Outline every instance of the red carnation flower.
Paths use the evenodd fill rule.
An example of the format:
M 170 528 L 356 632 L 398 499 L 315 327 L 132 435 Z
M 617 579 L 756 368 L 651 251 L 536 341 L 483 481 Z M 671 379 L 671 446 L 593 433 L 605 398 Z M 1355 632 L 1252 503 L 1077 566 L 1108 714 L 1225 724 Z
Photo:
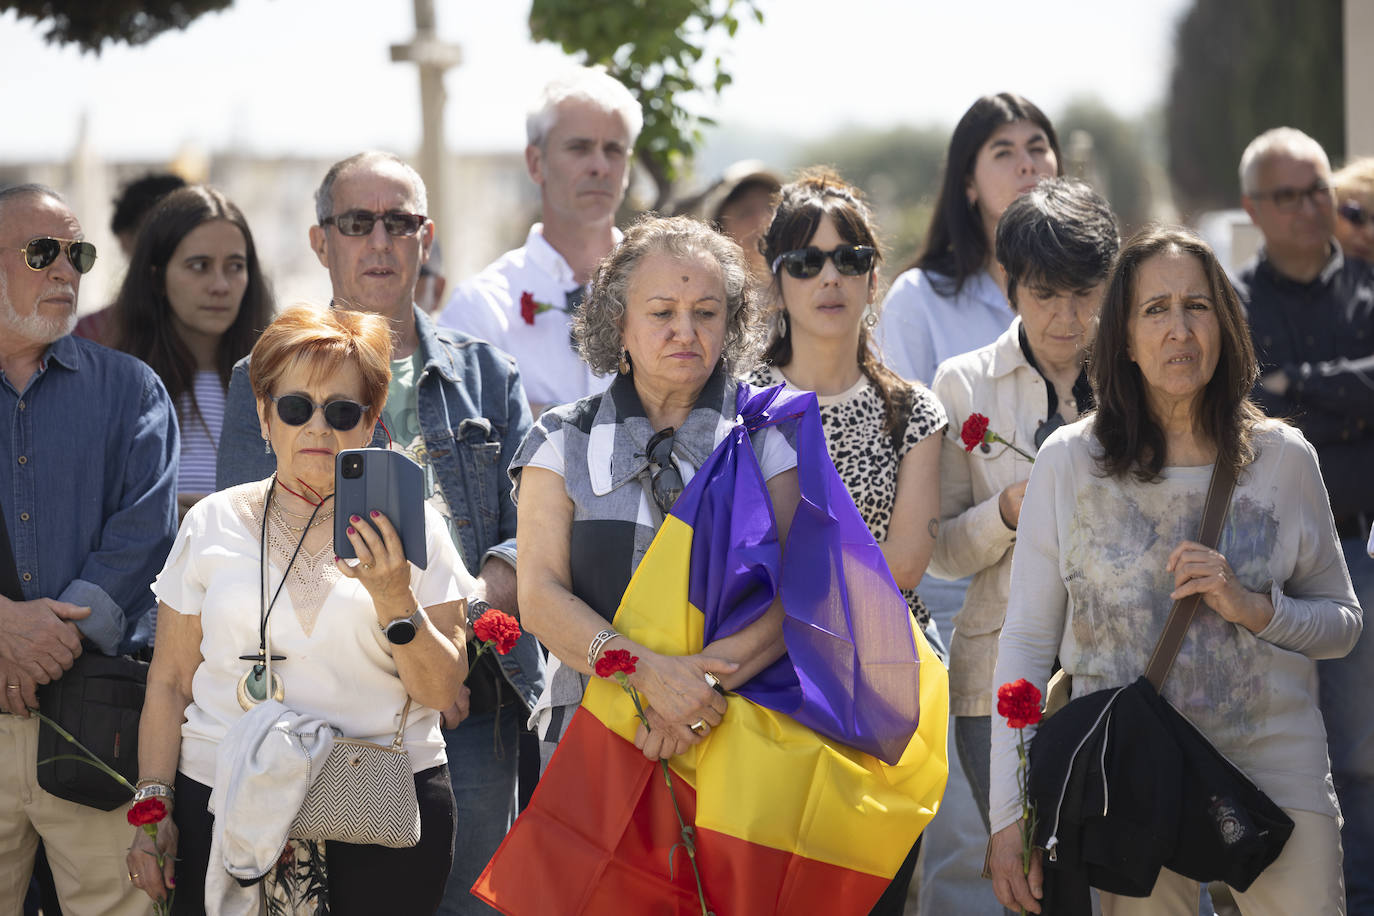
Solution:
M 979 413 L 973 413 L 965 421 L 961 430 L 961 438 L 966 450 L 970 452 L 976 447 L 984 443 L 989 423 L 989 418 Z
M 155 824 L 165 819 L 167 812 L 165 805 L 159 798 L 147 798 L 132 805 L 127 814 L 127 821 L 134 826 L 142 826 Z
M 533 325 L 535 321 L 535 315 L 537 314 L 536 303 L 532 292 L 527 291 L 522 293 L 520 301 L 520 306 L 521 316 L 526 324 Z
M 632 656 L 628 650 L 607 650 L 596 663 L 595 672 L 599 677 L 609 678 L 618 673 L 629 675 L 635 673 L 638 656 Z
M 473 631 L 479 641 L 493 643 L 492 648 L 499 654 L 508 654 L 515 646 L 521 635 L 520 625 L 515 618 L 497 609 L 488 609 L 473 624 Z
M 1020 679 L 1014 682 L 1004 684 L 998 688 L 997 713 L 1006 718 L 1008 727 L 1016 729 L 1039 723 L 1042 719 L 1040 690 L 1025 679 Z

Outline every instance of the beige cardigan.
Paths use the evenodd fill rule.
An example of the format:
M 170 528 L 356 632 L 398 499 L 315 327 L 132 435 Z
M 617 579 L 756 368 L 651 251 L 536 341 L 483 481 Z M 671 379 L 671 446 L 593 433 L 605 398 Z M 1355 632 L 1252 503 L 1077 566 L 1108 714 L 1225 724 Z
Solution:
M 941 523 L 929 570 L 936 577 L 951 579 L 973 576 L 962 610 L 955 617 L 950 649 L 950 712 L 957 716 L 991 715 L 992 680 L 998 640 L 1008 600 L 1015 531 L 1005 527 L 997 501 L 1003 488 L 1030 477 L 1031 463 L 1001 443 L 966 451 L 959 436 L 964 422 L 974 412 L 989 417 L 989 429 L 1034 455 L 1034 434 L 1048 412 L 1048 393 L 1044 379 L 1027 361 L 1019 345 L 1020 317 L 991 344 L 943 361 L 931 386 L 950 418 L 940 458 Z

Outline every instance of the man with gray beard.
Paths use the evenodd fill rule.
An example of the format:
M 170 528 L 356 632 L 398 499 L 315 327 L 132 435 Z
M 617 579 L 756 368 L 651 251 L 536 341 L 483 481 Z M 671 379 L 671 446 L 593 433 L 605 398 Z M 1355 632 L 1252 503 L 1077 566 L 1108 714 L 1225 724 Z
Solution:
M 93 266 L 96 254 L 72 212 L 53 190 L 36 184 L 0 189 L 0 509 L 7 538 L 0 539 L 0 613 L 0 772 L 7 774 L 0 782 L 0 912 L 19 912 L 40 838 L 44 843 L 63 911 L 73 916 L 147 913 L 147 898 L 131 886 L 124 864 L 129 831 L 123 807 L 106 812 L 52 796 L 36 784 L 38 723 L 27 710 L 37 706 L 37 687 L 62 678 L 83 651 L 118 652 L 136 623 L 152 606 L 150 583 L 164 561 L 175 534 L 178 434 L 173 406 L 155 372 L 134 358 L 72 336 L 80 277 Z

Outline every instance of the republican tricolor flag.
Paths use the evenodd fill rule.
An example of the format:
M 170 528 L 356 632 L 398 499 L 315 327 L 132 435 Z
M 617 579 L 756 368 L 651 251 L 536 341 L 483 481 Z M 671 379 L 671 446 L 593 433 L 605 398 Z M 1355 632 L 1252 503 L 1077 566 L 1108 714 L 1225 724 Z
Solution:
M 740 385 L 738 423 L 684 489 L 629 584 L 613 622 L 619 632 L 661 654 L 691 654 L 755 621 L 782 592 L 786 654 L 729 697 L 724 719 L 699 745 L 669 761 L 679 807 L 695 831 L 697 859 L 708 904 L 715 916 L 865 914 L 870 910 L 937 809 L 946 781 L 947 676 L 944 668 L 920 634 L 876 544 L 828 458 L 815 395 Z M 701 915 L 695 881 L 683 849 L 673 804 L 660 768 L 631 743 L 638 723 L 631 700 L 614 681 L 593 678 L 530 803 L 472 890 L 479 897 L 510 916 L 625 913 Z M 765 484 L 748 433 L 776 423 L 797 449 L 801 498 L 782 554 Z

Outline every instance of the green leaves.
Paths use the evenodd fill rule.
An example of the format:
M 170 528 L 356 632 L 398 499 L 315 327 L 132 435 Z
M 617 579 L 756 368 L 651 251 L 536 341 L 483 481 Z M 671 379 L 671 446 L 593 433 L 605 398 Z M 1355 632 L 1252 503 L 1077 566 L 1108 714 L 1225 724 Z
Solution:
M 707 46 L 723 32 L 727 40 L 737 33 L 743 12 L 762 24 L 764 15 L 753 0 L 623 0 L 607 4 L 598 0 L 533 0 L 529 19 L 532 38 L 557 43 L 567 54 L 578 55 L 589 65 L 600 64 L 630 89 L 644 108 L 645 125 L 637 143 L 637 156 L 658 186 L 654 209 L 661 209 L 671 199 L 673 184 L 702 141 L 701 125 L 714 123 L 708 118 L 692 115 L 683 105 L 684 98 L 694 95 L 717 96 L 733 81 L 720 54 L 708 55 Z
M 98 54 L 108 40 L 133 45 L 146 43 L 169 29 L 184 29 L 194 20 L 205 13 L 222 10 L 231 5 L 232 0 L 103 0 L 99 2 L 61 2 L 57 0 L 0 0 L 0 12 L 13 9 L 22 17 L 30 18 L 49 25 L 44 37 L 51 43 L 61 44 L 73 43 Z

